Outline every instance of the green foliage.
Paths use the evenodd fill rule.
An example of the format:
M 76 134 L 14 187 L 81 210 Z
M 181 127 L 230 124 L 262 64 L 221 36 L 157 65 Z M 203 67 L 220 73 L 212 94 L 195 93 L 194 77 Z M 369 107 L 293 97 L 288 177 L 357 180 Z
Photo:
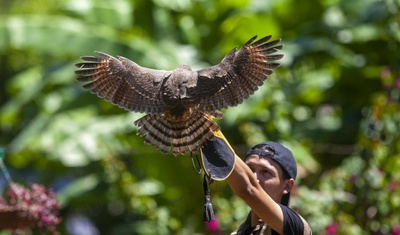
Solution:
M 238 154 L 243 155 L 249 146 L 268 139 L 282 142 L 292 149 L 299 164 L 299 179 L 292 203 L 311 224 L 315 234 L 335 234 L 329 228 L 339 225 L 336 234 L 398 234 L 400 201 L 400 155 L 400 53 L 399 1 L 390 0 L 342 1 L 338 0 L 310 1 L 256 1 L 122 0 L 114 1 L 92 0 L 88 1 L 74 0 L 50 1 L 46 0 L 2 1 L 0 5 L 0 147 L 5 147 L 8 156 L 5 160 L 15 181 L 35 181 L 54 187 L 59 193 L 64 220 L 60 228 L 61 233 L 72 234 L 80 225 L 75 221 L 89 221 L 89 228 L 102 234 L 210 234 L 202 222 L 203 193 L 201 178 L 193 170 L 189 156 L 163 156 L 151 146 L 145 146 L 132 122 L 142 114 L 128 113 L 83 90 L 74 80 L 74 65 L 82 55 L 92 55 L 95 50 L 127 57 L 146 67 L 172 69 L 181 64 L 187 64 L 196 69 L 218 63 L 227 52 L 255 35 L 272 35 L 283 40 L 285 56 L 280 67 L 260 89 L 240 106 L 226 110 L 224 119 L 219 121 L 220 126 Z M 212 185 L 212 200 L 222 234 L 235 230 L 249 210 L 229 189 L 225 182 L 217 182 Z

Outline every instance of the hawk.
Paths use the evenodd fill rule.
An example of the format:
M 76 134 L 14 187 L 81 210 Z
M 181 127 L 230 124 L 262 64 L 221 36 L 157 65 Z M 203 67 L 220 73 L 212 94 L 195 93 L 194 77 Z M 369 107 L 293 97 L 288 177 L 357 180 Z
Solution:
M 219 131 L 219 126 L 212 119 L 221 119 L 223 115 L 220 110 L 239 105 L 259 88 L 279 64 L 273 61 L 282 59 L 283 55 L 275 53 L 282 49 L 283 45 L 279 45 L 280 39 L 270 41 L 271 36 L 267 36 L 255 41 L 258 36 L 254 36 L 238 50 L 234 48 L 224 57 L 220 63 L 211 67 L 195 71 L 185 64 L 171 71 L 159 70 L 143 67 L 132 61 L 121 56 L 114 57 L 102 52 L 95 52 L 96 56 L 81 56 L 82 62 L 74 65 L 78 68 L 75 72 L 78 76 L 77 81 L 87 83 L 82 86 L 99 97 L 129 111 L 144 113 L 147 114 L 133 123 L 139 127 L 138 134 L 145 137 L 145 143 L 155 145 L 164 153 L 172 152 L 175 156 L 179 154 L 185 155 L 189 152 L 197 151 L 204 144 L 207 139 L 214 140 L 214 132 Z

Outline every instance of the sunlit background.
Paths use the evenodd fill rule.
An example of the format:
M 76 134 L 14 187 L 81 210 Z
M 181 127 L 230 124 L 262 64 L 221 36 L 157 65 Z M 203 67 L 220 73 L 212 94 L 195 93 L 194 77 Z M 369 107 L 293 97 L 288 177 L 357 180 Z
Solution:
M 211 196 L 217 220 L 213 225 L 204 224 L 202 218 L 203 200 L 202 177 L 193 170 L 190 156 L 163 155 L 152 146 L 145 145 L 132 122 L 143 115 L 122 110 L 86 91 L 75 81 L 74 66 L 82 55 L 93 55 L 95 50 L 129 58 L 146 67 L 170 70 L 184 63 L 197 70 L 218 63 L 232 48 L 242 45 L 254 35 L 282 38 L 284 56 L 281 66 L 253 96 L 237 107 L 225 110 L 225 118 L 217 122 L 239 156 L 252 145 L 267 140 L 278 141 L 292 149 L 299 166 L 299 176 L 290 204 L 309 221 L 314 234 L 400 234 L 400 0 L 310 0 L 306 1 L 290 0 L 114 0 L 0 0 L 0 146 L 6 150 L 5 163 L 13 180 L 22 184 L 37 183 L 53 188 L 57 192 L 63 221 L 57 228 L 61 234 L 81 235 L 168 234 L 227 234 L 236 229 L 245 218 L 249 210 L 231 191 L 226 182 L 213 182 Z M 0 193 L 7 189 L 7 181 L 0 173 Z M 11 234 L 5 230 L 0 235 Z

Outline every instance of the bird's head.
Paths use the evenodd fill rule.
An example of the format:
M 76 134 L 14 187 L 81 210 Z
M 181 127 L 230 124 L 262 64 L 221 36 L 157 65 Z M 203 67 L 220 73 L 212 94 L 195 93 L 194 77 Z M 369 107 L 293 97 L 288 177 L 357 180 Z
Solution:
M 192 90 L 195 89 L 197 82 L 197 73 L 191 70 L 190 66 L 185 65 L 181 65 L 176 69 L 172 71 L 171 76 L 167 80 L 164 85 L 162 94 L 165 101 L 174 101 L 186 99 L 190 99 L 191 97 Z

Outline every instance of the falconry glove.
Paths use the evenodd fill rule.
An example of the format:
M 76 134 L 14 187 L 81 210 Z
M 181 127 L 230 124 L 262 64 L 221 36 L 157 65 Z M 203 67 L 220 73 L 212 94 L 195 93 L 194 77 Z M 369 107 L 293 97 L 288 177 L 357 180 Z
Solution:
M 204 182 L 203 182 L 205 198 L 205 202 L 203 214 L 203 219 L 206 223 L 214 219 L 214 214 L 210 198 L 210 183 L 214 180 L 220 181 L 226 179 L 231 173 L 234 167 L 235 163 L 235 153 L 229 143 L 220 130 L 214 132 L 215 138 L 212 140 L 207 140 L 204 146 L 200 149 L 201 157 L 201 161 L 204 172 Z

